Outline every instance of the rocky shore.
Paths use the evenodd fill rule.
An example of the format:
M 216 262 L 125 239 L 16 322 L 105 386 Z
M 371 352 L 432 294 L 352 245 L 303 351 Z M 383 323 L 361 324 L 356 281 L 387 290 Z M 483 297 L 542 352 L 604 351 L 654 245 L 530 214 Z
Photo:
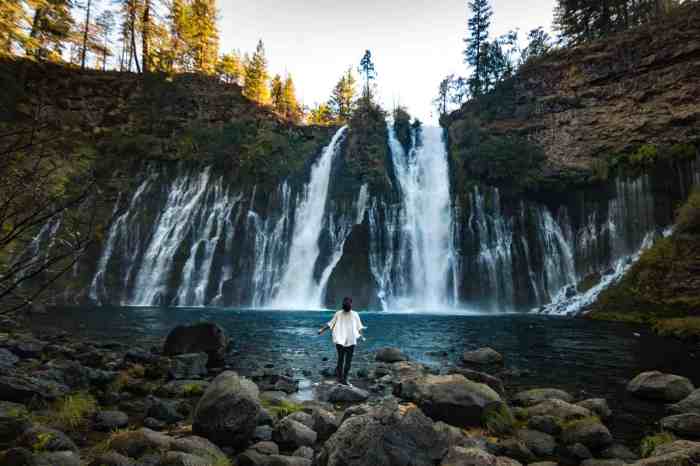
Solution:
M 32 333 L 19 329 L 0 334 L 0 466 L 132 466 L 140 465 L 185 466 L 293 466 L 430 465 L 453 466 L 563 465 L 612 466 L 625 464 L 682 466 L 700 464 L 700 391 L 685 377 L 653 371 L 641 373 L 627 384 L 628 395 L 666 406 L 667 413 L 653 428 L 657 432 L 634 445 L 621 443 L 609 426 L 612 413 L 605 398 L 576 399 L 573 395 L 557 388 L 537 387 L 510 395 L 502 380 L 494 376 L 506 361 L 494 348 L 465 351 L 460 365 L 435 369 L 409 360 L 397 347 L 377 350 L 374 363 L 354 374 L 351 387 L 337 384 L 329 376 L 313 387 L 313 400 L 299 401 L 294 395 L 300 387 L 293 374 L 270 365 L 243 377 L 225 365 L 231 343 L 222 328 L 214 324 L 204 323 L 174 328 L 161 346 L 145 349 L 112 342 L 82 340 L 61 331 Z

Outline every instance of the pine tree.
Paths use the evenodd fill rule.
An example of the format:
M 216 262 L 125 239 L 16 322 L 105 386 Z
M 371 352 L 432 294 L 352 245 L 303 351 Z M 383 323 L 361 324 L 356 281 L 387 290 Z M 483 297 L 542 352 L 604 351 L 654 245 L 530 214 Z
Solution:
M 219 78 L 225 82 L 230 84 L 233 83 L 239 83 L 243 73 L 242 62 L 237 52 L 231 52 L 222 56 L 217 63 L 216 68 L 216 73 Z
M 115 25 L 115 20 L 114 13 L 109 10 L 104 10 L 96 19 L 96 25 L 98 29 L 99 41 L 101 49 L 101 59 L 102 71 L 106 70 L 107 62 L 107 57 L 113 55 L 110 47 L 111 43 L 111 35 Z
M 186 31 L 188 20 L 188 7 L 183 0 L 172 0 L 170 3 L 170 8 L 168 16 L 168 20 L 170 31 L 170 52 L 171 68 L 179 71 L 188 70 L 192 68 L 187 51 Z
M 270 90 L 271 103 L 276 112 L 277 112 L 281 115 L 284 115 L 286 111 L 284 97 L 283 81 L 280 75 L 276 74 L 271 81 Z
M 262 104 L 268 104 L 270 99 L 269 89 L 267 84 L 269 77 L 263 41 L 261 39 L 257 45 L 255 53 L 250 58 L 245 69 L 244 95 L 250 99 Z
M 81 54 L 81 69 L 85 69 L 86 57 L 87 56 L 88 38 L 89 33 L 91 16 L 92 0 L 86 0 L 86 16 L 84 24 Z
M 547 54 L 551 49 L 551 38 L 547 32 L 541 27 L 531 30 L 528 35 L 528 44 L 522 51 L 520 61 L 523 64 L 532 58 L 538 57 Z
M 32 4 L 35 8 L 31 27 L 30 38 L 27 42 L 27 54 L 39 59 L 48 59 L 54 61 L 60 61 L 64 47 L 69 39 L 75 23 L 72 14 L 73 2 L 69 0 L 34 0 Z
M 143 73 L 147 73 L 150 72 L 151 66 L 151 53 L 150 49 L 151 41 L 151 35 L 152 21 L 151 16 L 152 0 L 142 0 L 143 4 L 142 11 L 141 27 L 142 45 L 142 58 L 141 60 Z
M 364 81 L 365 83 L 364 87 L 363 96 L 367 102 L 371 101 L 371 87 L 370 85 L 373 80 L 376 79 L 376 73 L 375 66 L 372 59 L 372 55 L 370 50 L 366 50 L 366 51 L 360 63 L 360 71 L 364 77 Z
M 195 68 L 198 72 L 213 73 L 218 57 L 219 35 L 216 20 L 217 15 L 216 4 L 216 0 L 193 0 L 190 7 L 191 11 L 189 22 L 189 32 L 187 35 L 187 42 L 191 52 Z
M 445 77 L 440 83 L 438 89 L 438 96 L 434 99 L 434 103 L 440 116 L 441 116 L 447 113 L 450 91 L 451 86 L 454 79 L 454 75 L 452 74 Z
M 19 0 L 3 0 L 0 4 L 0 56 L 13 54 L 15 47 L 24 47 L 27 41 L 27 37 L 24 31 L 27 20 L 27 15 L 23 3 Z
M 333 124 L 336 121 L 329 106 L 325 103 L 321 103 L 312 108 L 309 113 L 308 119 L 308 123 L 314 125 L 318 125 L 325 126 Z
M 471 16 L 468 21 L 468 36 L 465 40 L 466 48 L 464 52 L 465 62 L 473 67 L 473 71 L 469 81 L 470 90 L 472 94 L 476 96 L 481 94 L 488 85 L 488 76 L 484 65 L 487 59 L 488 47 L 484 47 L 488 39 L 490 23 L 492 15 L 492 10 L 488 0 L 474 0 L 467 3 L 471 12 Z
M 343 75 L 334 88 L 329 102 L 329 106 L 340 122 L 345 122 L 349 120 L 355 105 L 356 87 L 356 80 L 351 68 L 348 68 L 347 72 Z
M 283 85 L 283 105 L 284 109 L 283 113 L 286 118 L 291 121 L 296 122 L 301 121 L 302 113 L 301 107 L 297 100 L 295 86 L 291 74 L 288 74 Z

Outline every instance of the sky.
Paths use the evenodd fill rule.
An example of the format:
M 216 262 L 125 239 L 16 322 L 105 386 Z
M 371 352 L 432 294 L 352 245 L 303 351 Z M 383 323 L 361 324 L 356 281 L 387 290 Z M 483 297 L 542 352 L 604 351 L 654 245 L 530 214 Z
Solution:
M 425 121 L 436 121 L 432 104 L 439 83 L 447 74 L 467 75 L 468 71 L 463 62 L 463 39 L 466 33 L 467 0 L 285 0 L 220 0 L 218 4 L 220 11 L 220 52 L 238 50 L 242 53 L 253 51 L 259 38 L 264 41 L 271 74 L 289 72 L 294 79 L 298 96 L 308 106 L 327 100 L 334 85 L 350 65 L 355 70 L 366 49 L 371 49 L 376 67 L 379 96 L 385 109 L 392 109 L 397 103 L 406 106 L 411 114 Z M 492 0 L 493 12 L 491 31 L 493 38 L 517 27 L 523 37 L 531 29 L 542 26 L 550 32 L 554 0 Z

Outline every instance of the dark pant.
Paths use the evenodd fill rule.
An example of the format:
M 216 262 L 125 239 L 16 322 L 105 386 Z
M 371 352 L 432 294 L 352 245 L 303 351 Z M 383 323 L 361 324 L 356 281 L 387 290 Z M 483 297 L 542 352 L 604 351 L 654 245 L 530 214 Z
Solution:
M 336 371 L 336 376 L 341 380 L 346 380 L 349 373 L 353 356 L 355 345 L 346 347 L 338 344 L 336 344 L 336 347 L 338 355 L 338 359 Z

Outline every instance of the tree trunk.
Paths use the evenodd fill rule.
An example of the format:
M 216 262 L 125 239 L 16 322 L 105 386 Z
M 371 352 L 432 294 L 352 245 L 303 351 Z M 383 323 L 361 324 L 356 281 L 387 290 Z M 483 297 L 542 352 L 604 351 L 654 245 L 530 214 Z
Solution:
M 135 6 L 132 0 L 130 7 L 131 7 L 130 17 L 131 16 L 130 32 L 131 40 L 131 52 L 130 57 L 133 57 L 136 68 L 137 73 L 140 73 L 141 71 L 139 64 L 137 53 L 136 41 L 135 37 L 136 21 L 136 15 Z M 129 70 L 131 70 L 131 58 L 130 59 Z
M 150 70 L 150 16 L 151 0 L 144 0 L 144 9 L 142 23 L 142 40 L 143 44 L 142 53 L 142 63 L 143 73 L 148 73 Z
M 86 57 L 88 34 L 90 20 L 91 4 L 91 0 L 87 0 L 87 7 L 85 25 L 83 37 L 83 40 L 81 56 L 81 69 L 84 70 L 85 68 Z

